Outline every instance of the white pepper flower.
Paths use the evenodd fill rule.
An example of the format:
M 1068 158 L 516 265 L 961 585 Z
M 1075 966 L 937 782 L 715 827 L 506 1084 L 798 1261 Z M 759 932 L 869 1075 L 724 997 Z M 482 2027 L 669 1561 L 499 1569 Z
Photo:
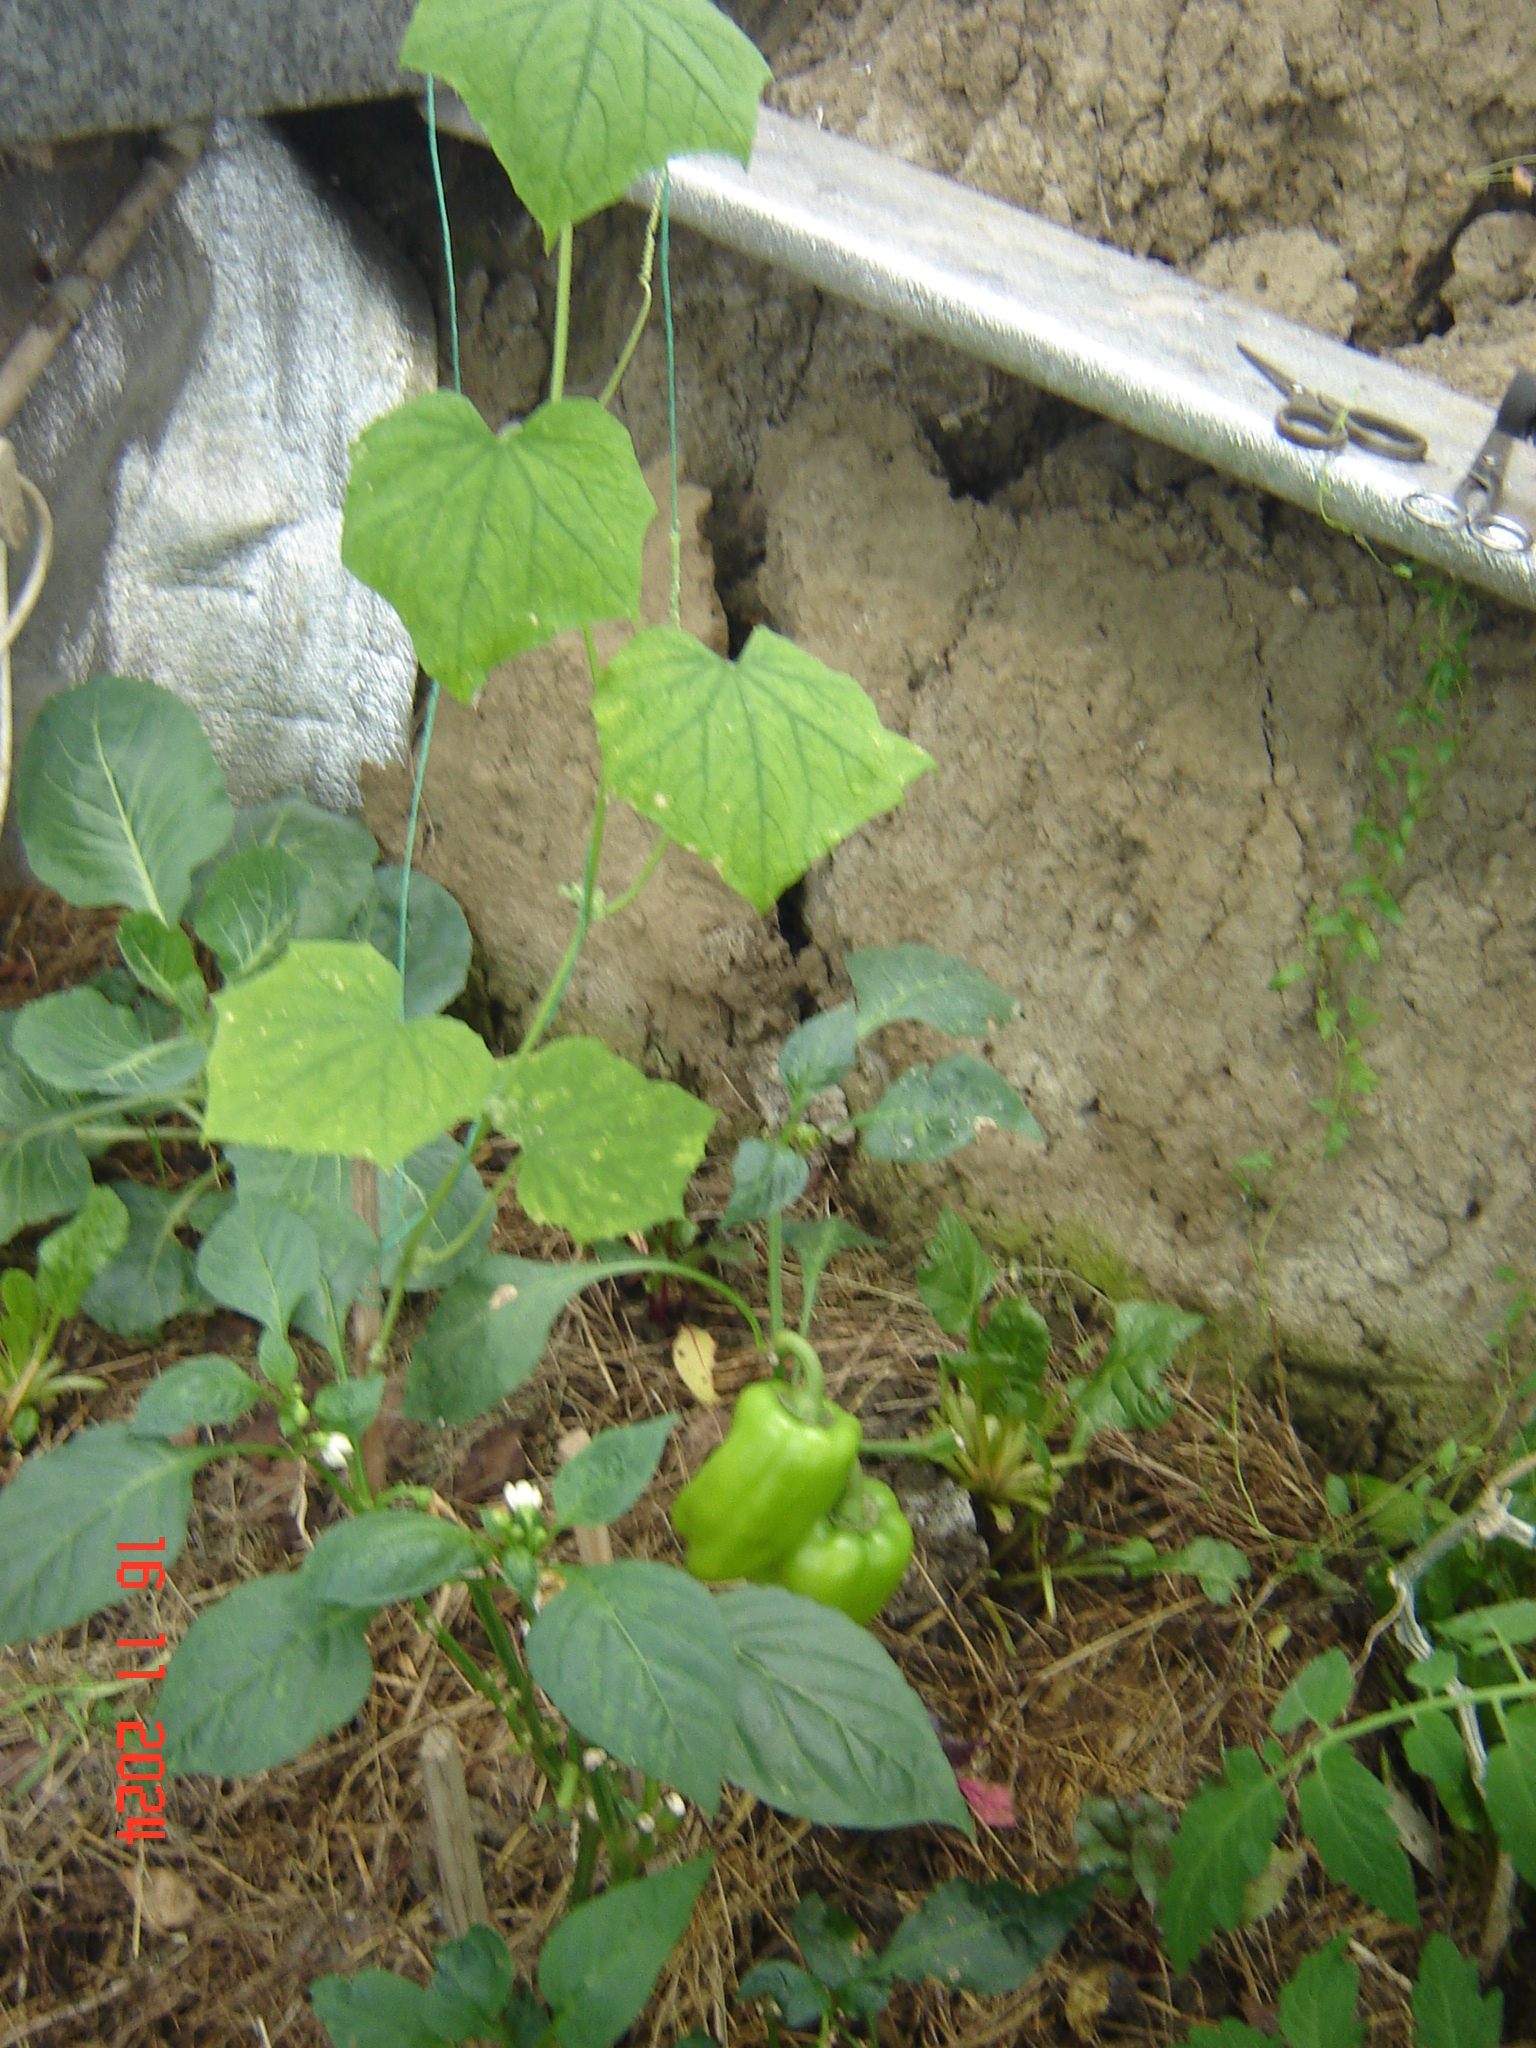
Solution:
M 526 1481 L 508 1482 L 503 1489 L 503 1497 L 507 1507 L 514 1516 L 526 1514 L 541 1514 L 543 1506 L 542 1494 L 537 1484 Z
M 648 1837 L 654 1834 L 656 1825 L 654 1817 L 648 1813 L 640 1813 L 636 1818 L 636 1827 L 641 1834 Z
M 663 1802 L 668 1812 L 676 1819 L 681 1819 L 686 1812 L 686 1803 L 682 1796 L 674 1791 L 669 1791 L 665 1795 Z
M 342 1432 L 331 1432 L 325 1438 L 320 1448 L 320 1459 L 330 1470 L 342 1472 L 348 1468 L 353 1448 L 350 1438 Z
M 593 1746 L 585 1749 L 582 1754 L 582 1768 L 590 1773 L 599 1769 L 608 1762 L 607 1753 L 599 1747 Z

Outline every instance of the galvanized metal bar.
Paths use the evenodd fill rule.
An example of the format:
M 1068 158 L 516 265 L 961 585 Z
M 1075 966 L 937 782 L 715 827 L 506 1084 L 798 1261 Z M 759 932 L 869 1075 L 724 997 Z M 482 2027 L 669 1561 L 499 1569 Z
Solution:
M 1345 527 L 1527 608 L 1536 609 L 1536 554 L 1497 552 L 1467 532 L 1424 525 L 1406 507 L 1415 491 L 1448 494 L 1458 485 L 1493 425 L 1495 409 L 1402 367 L 1201 285 L 1156 261 L 1128 255 L 887 155 L 764 108 L 750 168 L 713 156 L 679 160 L 671 166 L 671 214 L 708 237 L 1007 371 Z M 1337 454 L 1299 448 L 1274 430 L 1280 396 L 1238 352 L 1242 342 L 1307 385 L 1415 430 L 1428 440 L 1428 459 L 1410 466 L 1350 446 Z M 1520 443 L 1510 460 L 1503 510 L 1536 530 L 1536 448 Z M 462 105 L 439 98 L 439 119 L 462 133 L 479 133 Z M 655 186 L 648 180 L 630 196 L 649 207 Z

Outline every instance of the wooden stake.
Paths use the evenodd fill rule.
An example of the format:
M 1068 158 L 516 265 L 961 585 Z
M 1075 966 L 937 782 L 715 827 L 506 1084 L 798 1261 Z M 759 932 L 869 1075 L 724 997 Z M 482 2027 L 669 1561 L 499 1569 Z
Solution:
M 606 1524 L 592 1527 L 579 1527 L 574 1530 L 580 1562 L 587 1567 L 613 1563 L 611 1539 Z M 562 1466 L 591 1444 L 590 1433 L 579 1427 L 564 1434 L 558 1441 L 557 1454 Z
M 450 1936 L 463 1936 L 473 1924 L 490 1925 L 470 1813 L 462 1760 L 457 1740 L 452 1730 L 440 1724 L 428 1730 L 421 1743 L 420 1754 L 425 1800 Z

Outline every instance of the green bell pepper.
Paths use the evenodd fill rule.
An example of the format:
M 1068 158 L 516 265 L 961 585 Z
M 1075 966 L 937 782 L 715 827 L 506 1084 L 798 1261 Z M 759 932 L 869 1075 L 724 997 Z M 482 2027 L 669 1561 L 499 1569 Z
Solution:
M 796 1547 L 814 1523 L 837 1502 L 856 1461 L 863 1428 L 856 1417 L 821 1400 L 818 1390 L 791 1389 L 782 1381 L 758 1381 L 748 1386 L 738 1397 L 729 1434 L 679 1494 L 672 1506 L 672 1524 L 688 1544 L 687 1569 L 700 1580 L 764 1579 L 769 1567 Z
M 838 1609 L 862 1625 L 872 1620 L 899 1586 L 913 1551 L 913 1532 L 890 1486 L 862 1476 L 832 1511 L 818 1518 L 798 1546 L 765 1574 L 765 1580 Z

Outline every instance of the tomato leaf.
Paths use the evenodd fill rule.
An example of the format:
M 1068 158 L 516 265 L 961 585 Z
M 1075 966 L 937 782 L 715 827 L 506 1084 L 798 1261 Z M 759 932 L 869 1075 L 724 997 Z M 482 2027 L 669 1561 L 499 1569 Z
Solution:
M 1366 1901 L 1405 1925 L 1416 1926 L 1419 1920 L 1412 1871 L 1391 1816 L 1389 1796 L 1384 1785 L 1365 1768 L 1346 1745 L 1324 1750 L 1315 1769 L 1301 1780 L 1296 1793 L 1303 1828 L 1312 1841 L 1329 1876 L 1352 1887 Z
M 1171 1847 L 1169 1871 L 1160 1890 L 1159 1917 L 1174 1972 L 1185 1971 L 1218 1927 L 1229 1932 L 1241 1923 L 1246 1885 L 1262 1873 L 1285 1814 L 1285 1794 L 1252 1749 L 1237 1749 L 1226 1753 L 1223 1779 L 1208 1782 L 1186 1806 Z

